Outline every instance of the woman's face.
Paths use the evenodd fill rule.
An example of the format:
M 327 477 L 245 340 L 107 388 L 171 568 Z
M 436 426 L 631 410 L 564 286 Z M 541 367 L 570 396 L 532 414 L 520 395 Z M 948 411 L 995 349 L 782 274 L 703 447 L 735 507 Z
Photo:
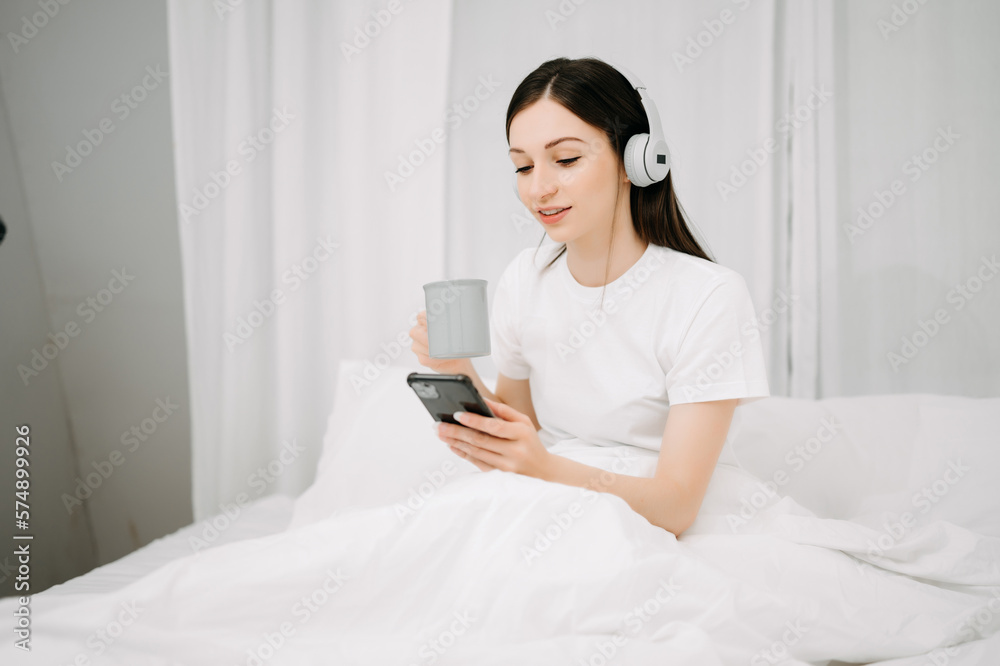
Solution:
M 510 126 L 510 157 L 517 171 L 516 180 L 521 201 L 543 225 L 550 238 L 557 242 L 567 242 L 595 232 L 592 237 L 603 238 L 610 230 L 614 209 L 616 193 L 628 204 L 628 184 L 618 160 L 603 131 L 586 123 L 559 103 L 544 97 L 515 115 Z M 551 216 L 545 214 L 561 208 L 568 209 Z

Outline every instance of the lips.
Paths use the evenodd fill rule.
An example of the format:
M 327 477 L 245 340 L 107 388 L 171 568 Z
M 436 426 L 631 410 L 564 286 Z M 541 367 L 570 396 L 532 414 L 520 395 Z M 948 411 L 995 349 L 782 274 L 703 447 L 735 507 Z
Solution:
M 548 225 L 555 224 L 566 216 L 571 209 L 571 207 L 560 208 L 558 207 L 551 207 L 544 209 L 538 209 L 539 217 L 543 223 Z M 551 212 L 551 214 L 546 214 L 546 212 Z
M 570 208 L 571 207 L 549 207 L 542 209 L 538 209 L 538 212 L 542 215 L 550 214 L 554 215 L 559 213 Z

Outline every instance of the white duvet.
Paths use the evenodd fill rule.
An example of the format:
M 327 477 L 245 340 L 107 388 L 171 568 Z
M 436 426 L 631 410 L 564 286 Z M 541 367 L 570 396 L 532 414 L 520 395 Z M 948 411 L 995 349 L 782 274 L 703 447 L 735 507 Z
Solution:
M 451 455 L 426 427 L 430 420 L 415 399 L 397 386 L 406 372 L 394 370 L 384 382 L 337 404 L 315 484 L 299 500 L 287 531 L 191 553 L 112 593 L 36 597 L 32 601 L 32 652 L 27 656 L 4 641 L 0 662 L 51 664 L 568 664 L 800 664 L 880 663 L 897 665 L 1000 664 L 1000 450 L 997 446 L 1000 401 L 924 395 L 881 396 L 815 401 L 773 398 L 743 407 L 733 446 L 743 468 L 719 464 L 695 525 L 679 539 L 647 522 L 619 497 L 499 471 L 484 473 Z M 567 439 L 552 451 L 613 472 L 652 476 L 656 454 L 626 446 L 602 448 Z M 13 599 L 0 601 L 0 615 L 11 619 Z M 384 412 L 390 402 L 397 420 L 366 418 Z

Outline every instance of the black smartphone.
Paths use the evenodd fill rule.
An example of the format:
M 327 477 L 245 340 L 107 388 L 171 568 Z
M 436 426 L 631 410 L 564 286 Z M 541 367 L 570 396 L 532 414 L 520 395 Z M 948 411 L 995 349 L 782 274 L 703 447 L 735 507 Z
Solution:
M 481 396 L 470 377 L 464 374 L 427 374 L 412 372 L 407 377 L 407 382 L 435 420 L 455 424 L 459 423 L 453 418 L 453 413 L 457 411 L 471 412 L 488 417 L 495 416 Z

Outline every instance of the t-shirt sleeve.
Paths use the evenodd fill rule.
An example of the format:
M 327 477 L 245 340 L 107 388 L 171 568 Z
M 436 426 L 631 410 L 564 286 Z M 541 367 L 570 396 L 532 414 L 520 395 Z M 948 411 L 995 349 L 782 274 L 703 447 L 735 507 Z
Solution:
M 718 278 L 706 291 L 687 318 L 660 346 L 660 362 L 666 370 L 665 383 L 669 404 L 678 404 L 740 398 L 739 406 L 770 396 L 762 345 L 753 304 L 744 280 L 737 272 Z
M 493 297 L 491 312 L 491 337 L 492 359 L 499 373 L 513 379 L 527 379 L 529 375 L 529 367 L 522 355 L 519 321 L 519 267 L 521 255 L 518 255 L 507 267 L 498 281 Z

